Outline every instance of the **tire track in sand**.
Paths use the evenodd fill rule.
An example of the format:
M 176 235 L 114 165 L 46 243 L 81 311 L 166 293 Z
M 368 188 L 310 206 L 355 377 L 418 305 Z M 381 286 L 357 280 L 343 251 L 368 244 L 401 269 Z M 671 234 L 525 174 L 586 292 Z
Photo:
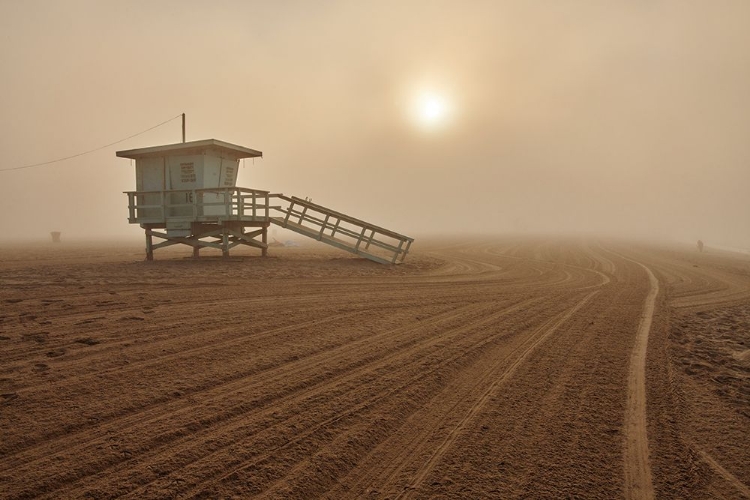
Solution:
M 410 374 L 410 378 L 384 392 L 379 392 L 348 407 L 328 418 L 301 432 L 292 439 L 275 448 L 265 450 L 256 457 L 242 463 L 228 471 L 221 471 L 221 476 L 206 478 L 184 494 L 187 498 L 200 497 L 208 494 L 207 486 L 217 484 L 224 480 L 241 472 L 258 466 L 276 455 L 280 450 L 294 446 L 313 435 L 329 428 L 333 424 L 355 415 L 361 411 L 372 407 L 412 388 L 420 381 L 429 377 L 441 369 L 454 363 L 470 354 L 498 341 L 498 337 L 490 336 L 481 338 L 464 347 L 454 355 L 447 357 L 426 371 L 418 368 L 412 364 L 405 364 L 397 370 Z M 484 327 L 507 315 L 518 311 L 524 307 L 537 302 L 534 298 L 514 304 L 510 307 L 458 328 L 454 331 L 466 333 L 475 329 L 479 332 Z M 382 362 L 388 361 L 383 357 Z M 277 484 L 282 478 L 273 484 Z M 396 353 L 399 355 L 407 353 Z
M 22 447 L 13 452 L 0 455 L 0 471 L 11 461 L 22 460 L 22 457 L 35 456 L 34 460 L 39 460 L 54 453 L 70 452 L 72 446 L 79 446 L 88 440 L 83 436 L 91 436 L 94 428 L 98 428 L 103 435 L 107 429 L 129 426 L 144 419 L 154 411 L 160 412 L 164 405 L 168 406 L 172 412 L 176 411 L 174 407 L 186 408 L 191 406 L 189 398 L 201 393 L 211 393 L 224 387 L 228 391 L 245 384 L 245 379 L 251 376 L 256 376 L 267 369 L 250 368 L 234 373 L 222 380 L 215 381 L 210 385 L 197 387 L 185 392 L 185 398 L 175 401 L 163 396 L 151 400 L 141 405 L 121 408 L 113 408 L 110 412 L 100 415 L 96 425 L 92 426 L 91 422 L 83 421 L 36 436 L 24 443 Z M 356 312 L 350 312 L 266 330 L 252 338 L 255 339 L 270 338 L 283 332 L 299 330 L 317 325 L 330 323 L 356 315 Z M 144 366 L 157 365 L 161 360 L 178 357 L 180 353 L 174 353 L 169 355 L 140 361 L 131 365 L 142 370 Z M 216 345 L 241 342 L 242 336 L 225 341 L 184 350 L 183 354 L 210 349 Z M 91 378 L 117 371 L 113 368 L 94 373 Z M 321 351 L 315 351 L 312 355 L 319 355 Z
M 16 469 L 16 473 L 29 474 L 30 465 L 37 470 L 45 466 L 38 461 L 54 461 L 62 453 L 69 454 L 74 449 L 81 455 L 87 455 L 86 450 L 92 450 L 102 444 L 103 436 L 109 435 L 118 427 L 126 426 L 131 428 L 154 429 L 158 423 L 168 415 L 175 422 L 185 421 L 175 427 L 174 432 L 152 438 L 157 442 L 141 443 L 142 450 L 134 443 L 130 443 L 130 451 L 142 460 L 147 456 L 162 454 L 166 448 L 168 455 L 175 452 L 174 447 L 197 439 L 198 431 L 183 436 L 178 430 L 192 419 L 193 405 L 185 397 L 165 405 L 155 406 L 113 422 L 107 422 L 99 426 L 96 433 L 88 432 L 83 437 L 79 435 L 66 436 L 55 441 L 56 448 L 43 453 L 36 450 L 36 459 L 23 464 L 25 469 Z M 302 389 L 310 389 L 309 384 L 312 380 L 309 374 L 311 367 L 321 363 L 327 366 L 339 357 L 352 352 L 353 347 L 349 345 L 314 353 L 291 366 L 266 370 L 252 374 L 256 379 L 253 384 L 248 383 L 247 377 L 233 378 L 230 383 L 216 385 L 211 389 L 203 405 L 218 403 L 232 394 L 251 391 L 254 386 L 268 384 L 272 381 L 258 378 L 267 372 L 273 378 L 301 380 L 295 373 L 308 372 L 306 384 L 286 388 L 292 393 L 283 398 L 297 400 Z M 232 428 L 242 424 L 248 417 L 241 404 L 226 410 L 220 415 L 213 417 L 211 428 L 205 430 L 215 432 L 218 426 Z M 90 478 L 92 474 L 82 475 L 79 469 L 67 471 L 59 477 L 46 477 L 46 489 L 55 489 L 55 497 L 66 490 L 59 485 L 67 483 L 70 488 Z M 472 304 L 440 314 L 419 324 L 420 328 L 457 318 L 466 313 L 487 309 L 487 304 Z M 414 329 L 410 326 L 403 326 L 371 337 L 357 343 L 359 348 L 367 348 L 372 342 L 396 332 L 408 333 Z M 115 471 L 124 465 L 123 459 L 112 463 L 99 463 L 95 465 L 98 474 L 106 472 L 112 480 Z M 497 314 L 503 314 L 521 307 L 530 301 L 522 301 Z M 279 404 L 279 400 L 269 401 L 257 410 L 262 410 L 269 404 Z M 340 377 L 324 381 L 326 385 L 340 381 Z M 428 338 L 423 340 L 435 342 L 435 339 Z M 366 361 L 364 356 L 361 361 L 363 367 Z M 144 436 L 150 432 L 144 429 Z M 366 365 L 372 365 L 372 359 Z M 487 322 L 486 318 L 479 323 Z
M 746 498 L 750 498 L 750 488 L 720 464 L 710 455 L 696 445 L 692 445 L 694 449 L 703 461 L 709 465 L 714 471 L 739 493 Z
M 570 309 L 546 322 L 537 330 L 541 335 L 532 335 L 526 345 L 518 352 L 518 356 L 482 393 L 480 397 L 468 410 L 455 427 L 453 427 L 443 441 L 435 450 L 424 464 L 420 467 L 410 484 L 394 498 L 398 499 L 411 497 L 426 478 L 455 442 L 464 428 L 486 405 L 496 388 L 513 376 L 517 369 L 531 354 L 534 350 L 577 312 L 594 296 L 600 292 L 598 290 L 589 293 Z M 390 475 L 386 483 L 390 483 L 397 474 L 406 464 L 402 462 Z M 478 384 L 486 383 L 486 379 L 493 373 L 489 372 Z
M 694 266 L 691 262 L 679 264 L 667 261 L 655 260 L 649 258 L 649 265 L 667 279 L 667 287 L 671 288 L 669 306 L 674 309 L 691 308 L 695 307 L 700 308 L 708 305 L 717 306 L 721 305 L 727 306 L 743 298 L 750 289 L 742 282 L 734 280 L 732 276 L 721 275 L 716 271 L 709 268 Z M 718 478 L 737 492 L 741 497 L 750 499 L 750 487 L 724 467 L 696 443 L 686 436 L 682 437 L 697 456 L 714 471 Z M 692 284 L 692 288 L 680 293 L 675 293 L 673 288 L 675 284 Z M 710 494 L 718 498 L 725 498 L 725 494 L 709 485 Z M 723 282 L 724 288 L 718 284 Z
M 625 489 L 625 498 L 630 499 L 654 499 L 654 491 L 649 460 L 649 450 L 647 430 L 646 391 L 646 363 L 648 340 L 655 308 L 655 301 L 659 291 L 658 281 L 652 271 L 646 266 L 634 260 L 620 256 L 624 259 L 639 265 L 645 270 L 649 278 L 650 288 L 645 300 L 643 311 L 636 336 L 636 342 L 630 359 L 625 420 L 624 463 Z
M 424 467 L 429 464 L 429 469 L 416 471 L 427 475 L 451 446 L 461 431 L 486 404 L 489 398 L 546 339 L 596 294 L 598 290 L 589 293 L 542 323 L 520 335 L 505 352 L 501 354 L 486 368 L 482 369 L 478 379 L 472 380 L 473 376 L 465 378 L 458 388 L 448 389 L 451 393 L 447 400 L 436 396 L 439 408 L 432 403 L 409 418 L 420 423 L 407 430 L 401 429 L 378 446 L 378 450 L 370 454 L 366 462 L 335 489 L 328 492 L 327 497 L 349 496 L 354 492 L 362 493 L 368 485 L 378 485 L 378 490 L 392 498 L 396 494 L 403 494 L 404 485 L 398 486 L 403 472 L 416 465 Z M 449 433 L 439 445 L 440 434 Z M 415 457 L 426 457 L 424 465 Z M 463 418 L 457 422 L 452 416 L 460 417 L 463 413 Z

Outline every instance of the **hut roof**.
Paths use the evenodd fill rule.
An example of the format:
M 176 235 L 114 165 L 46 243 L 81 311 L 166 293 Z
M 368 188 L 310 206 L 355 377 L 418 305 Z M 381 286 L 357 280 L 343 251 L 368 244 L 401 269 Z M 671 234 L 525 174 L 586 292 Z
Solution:
M 193 141 L 189 142 L 120 151 L 116 151 L 116 156 L 126 158 L 135 159 L 176 155 L 185 154 L 203 154 L 210 150 L 239 159 L 241 158 L 262 157 L 262 152 L 214 139 L 207 139 L 205 140 Z

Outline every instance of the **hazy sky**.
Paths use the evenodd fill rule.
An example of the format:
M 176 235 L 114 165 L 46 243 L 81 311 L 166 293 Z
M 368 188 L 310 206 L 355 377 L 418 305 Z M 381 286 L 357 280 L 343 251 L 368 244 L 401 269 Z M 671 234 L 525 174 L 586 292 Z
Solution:
M 467 1 L 56 1 L 0 0 L 0 134 L 1 168 L 10 168 L 78 153 L 124 138 L 185 111 L 188 140 L 215 138 L 263 151 L 264 158 L 242 168 L 237 184 L 299 196 L 409 235 L 443 232 L 571 231 L 648 235 L 750 248 L 750 1 L 567 0 Z M 181 141 L 177 121 L 107 149 L 77 159 L 32 169 L 0 173 L 0 242 L 12 237 L 47 238 L 50 230 L 60 230 L 67 239 L 102 236 L 142 237 L 140 227 L 128 224 L 125 191 L 135 189 L 134 168 L 114 151 Z

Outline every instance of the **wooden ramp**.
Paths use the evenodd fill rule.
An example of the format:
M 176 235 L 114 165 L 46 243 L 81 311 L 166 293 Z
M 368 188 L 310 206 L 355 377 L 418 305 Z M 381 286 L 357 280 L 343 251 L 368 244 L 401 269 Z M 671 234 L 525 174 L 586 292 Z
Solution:
M 288 197 L 281 194 L 275 194 L 270 197 L 283 201 L 282 205 L 270 207 L 276 215 L 270 217 L 270 222 L 303 235 L 349 252 L 383 264 L 397 264 L 403 262 L 414 239 L 400 234 L 297 197 Z

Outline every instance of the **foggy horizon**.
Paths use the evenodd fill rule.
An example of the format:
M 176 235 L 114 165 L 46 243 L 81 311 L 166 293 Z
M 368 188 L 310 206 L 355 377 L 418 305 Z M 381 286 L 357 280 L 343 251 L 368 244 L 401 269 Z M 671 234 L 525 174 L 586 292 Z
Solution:
M 750 249 L 750 93 L 750 2 L 616 2 L 570 1 L 551 4 L 543 2 L 321 2 L 216 2 L 0 2 L 2 89 L 1 93 L 3 170 L 77 154 L 122 139 L 184 112 L 187 116 L 187 141 L 213 138 L 262 151 L 264 158 L 244 161 L 236 185 L 313 199 L 317 203 L 410 236 L 565 233 L 691 242 L 701 239 L 709 246 Z M 126 191 L 135 190 L 135 170 L 130 160 L 115 157 L 115 151 L 181 142 L 180 119 L 131 139 L 82 157 L 35 168 L 0 172 L 0 243 L 49 239 L 49 231 L 62 231 L 64 241 L 142 239 L 140 226 L 128 224 Z

